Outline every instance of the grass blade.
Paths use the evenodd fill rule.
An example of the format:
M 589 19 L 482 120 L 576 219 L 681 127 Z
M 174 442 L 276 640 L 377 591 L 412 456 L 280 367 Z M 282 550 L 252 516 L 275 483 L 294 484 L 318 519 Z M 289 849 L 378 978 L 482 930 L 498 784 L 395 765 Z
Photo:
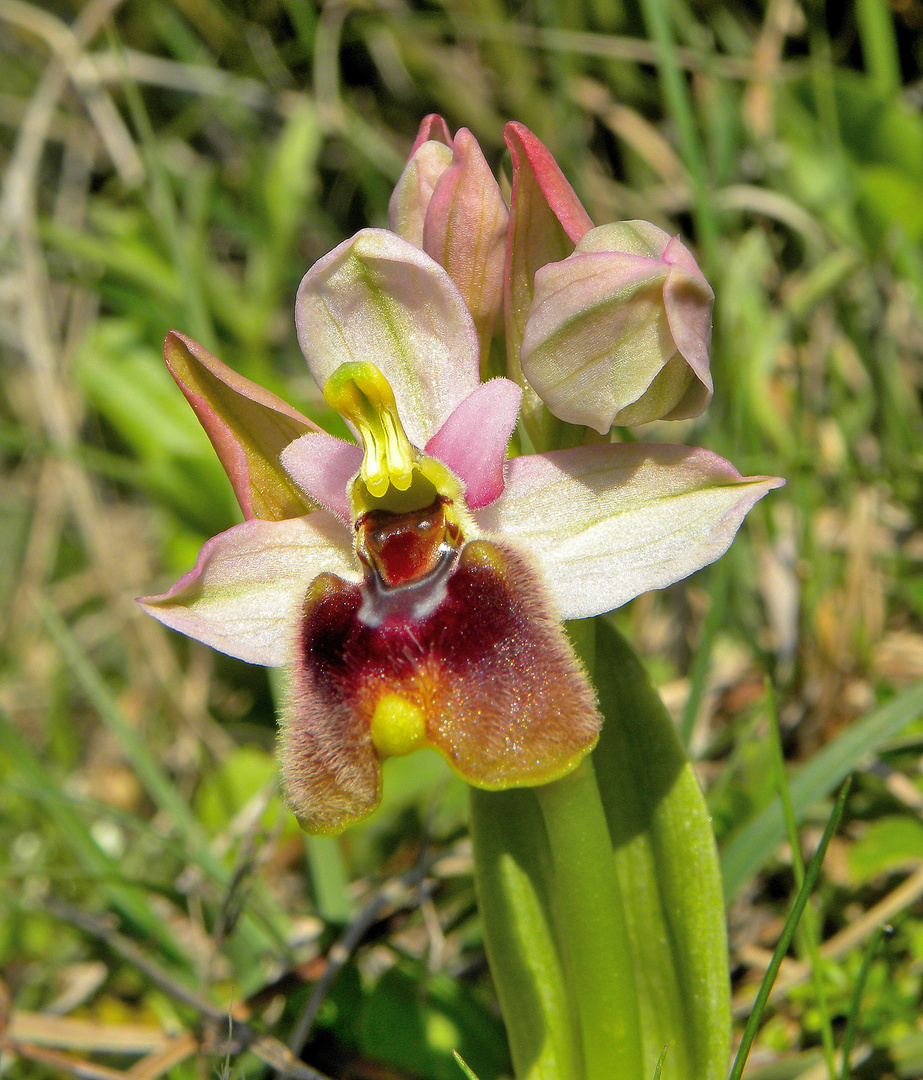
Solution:
M 866 72 L 882 95 L 890 97 L 899 93 L 902 83 L 901 69 L 894 23 L 894 14 L 890 5 L 884 0 L 857 0 L 855 11 Z
M 118 705 L 113 695 L 61 616 L 41 597 L 37 597 L 37 604 L 46 629 L 100 717 L 115 736 L 151 799 L 184 837 L 191 851 L 206 869 L 223 877 L 222 870 L 205 845 L 205 836 L 186 801 L 177 790 L 168 775 Z
M 453 1055 L 457 1063 L 467 1079 L 468 1080 L 478 1080 L 478 1078 L 457 1052 L 453 1050 Z
M 728 1080 L 740 1080 L 772 987 L 805 907 L 816 883 L 827 849 L 842 816 L 851 783 L 848 779 L 842 786 L 832 813 L 817 849 L 806 872 L 805 877 L 784 927 L 762 982 L 752 1011 L 747 1024 Z
M 665 1047 L 660 1056 L 656 1065 L 652 1080 L 660 1080 L 664 1064 L 667 1054 L 667 1050 Z
M 668 6 L 663 0 L 642 0 L 641 8 L 649 36 L 657 44 L 660 55 L 659 69 L 662 80 L 666 109 L 676 129 L 682 155 L 689 172 L 693 190 L 693 212 L 696 225 L 697 239 L 706 271 L 717 266 L 719 227 L 711 201 L 706 164 L 685 73 L 680 66 Z
M 800 820 L 810 806 L 825 797 L 867 758 L 875 753 L 923 713 L 923 680 L 914 684 L 860 722 L 854 724 L 822 749 L 793 775 L 788 786 L 795 820 Z M 725 899 L 733 898 L 745 881 L 758 871 L 770 856 L 777 843 L 785 838 L 785 824 L 780 800 L 776 798 L 737 833 L 725 847 L 721 857 Z
M 188 858 L 210 877 L 226 888 L 233 885 L 234 871 L 209 847 L 207 839 L 192 810 L 152 752 L 119 707 L 114 697 L 64 621 L 44 599 L 38 598 L 38 606 L 46 628 L 100 717 L 113 733 L 151 799 L 171 823 L 184 845 Z M 256 925 L 252 902 L 247 906 L 252 909 L 243 915 L 248 927 L 258 947 L 270 947 L 285 942 L 288 924 L 286 917 L 266 889 L 255 879 L 253 885 L 254 899 L 258 902 L 260 919 L 266 926 Z
M 805 868 L 801 848 L 801 844 L 785 772 L 784 758 L 774 692 L 771 682 L 767 681 L 766 686 L 772 763 L 776 785 L 782 806 L 787 838 L 791 848 L 796 885 L 800 889 L 804 884 Z M 799 935 L 810 962 L 812 983 L 819 1015 L 824 1056 L 830 1080 L 836 1080 L 836 1072 L 834 1038 L 826 992 L 823 980 L 823 962 L 819 952 L 818 931 L 814 910 L 809 900 L 804 911 L 804 918 Z
M 872 962 L 885 933 L 892 931 L 886 925 L 882 925 L 877 930 L 868 945 L 857 976 L 843 1040 L 841 1080 L 848 1080 L 851 1073 L 850 1060 L 856 1032 L 860 1004 L 865 984 Z
M 50 817 L 75 861 L 87 875 L 98 883 L 106 903 L 146 939 L 154 941 L 172 962 L 188 965 L 188 953 L 173 936 L 167 923 L 149 904 L 144 890 L 125 878 L 124 871 L 117 861 L 100 847 L 80 814 L 76 812 L 72 800 L 63 794 L 55 778 L 51 775 L 12 722 L 0 713 L 0 751 L 11 761 L 15 761 L 18 775 L 28 788 L 30 793 Z

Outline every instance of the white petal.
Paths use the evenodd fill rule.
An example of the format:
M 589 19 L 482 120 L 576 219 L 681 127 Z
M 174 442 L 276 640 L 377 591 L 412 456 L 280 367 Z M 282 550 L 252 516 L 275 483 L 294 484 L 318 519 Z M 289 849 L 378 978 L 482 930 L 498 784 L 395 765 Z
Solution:
M 727 549 L 746 513 L 765 493 L 785 482 L 773 477 L 743 477 L 727 461 L 708 451 L 675 446 L 636 443 L 579 448 L 516 458 L 507 463 L 506 489 L 498 500 L 474 514 L 483 529 L 505 534 L 533 554 L 544 571 L 562 618 L 584 618 L 611 610 L 646 591 L 665 587 L 718 558 Z
M 344 524 L 323 510 L 304 517 L 274 521 L 251 519 L 209 540 L 202 548 L 196 566 L 165 594 L 138 599 L 147 612 L 168 626 L 242 660 L 269 666 L 282 666 L 287 660 L 300 608 L 310 582 L 322 572 L 329 571 L 356 581 L 359 569 L 352 552 L 350 531 Z

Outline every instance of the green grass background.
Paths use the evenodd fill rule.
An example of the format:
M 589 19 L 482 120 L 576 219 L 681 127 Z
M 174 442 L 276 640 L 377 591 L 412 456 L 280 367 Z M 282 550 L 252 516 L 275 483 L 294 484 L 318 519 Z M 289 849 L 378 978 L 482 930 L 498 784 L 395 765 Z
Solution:
M 420 119 L 431 110 L 472 129 L 502 172 L 504 120 L 520 119 L 549 145 L 597 223 L 642 216 L 685 236 L 715 287 L 714 403 L 700 420 L 647 427 L 642 437 L 712 447 L 746 473 L 778 473 L 789 482 L 757 507 L 724 560 L 665 592 L 640 598 L 615 617 L 647 659 L 700 768 L 721 846 L 731 933 L 736 1014 L 742 1026 L 798 885 L 801 851 L 813 852 L 841 778 L 859 770 L 820 882 L 766 1013 L 746 1077 L 923 1077 L 923 577 L 923 3 L 670 0 L 417 0 L 89 0 L 0 0 L 0 611 L 0 1075 L 22 1078 L 305 1075 L 283 1049 L 307 1030 L 306 1062 L 331 1078 L 460 1078 L 454 1048 L 482 1080 L 504 1076 L 509 1061 L 481 948 L 464 826 L 465 794 L 433 755 L 389 763 L 383 810 L 339 841 L 304 839 L 281 803 L 274 783 L 274 681 L 265 673 L 177 637 L 142 615 L 131 598 L 163 589 L 191 565 L 203 540 L 239 520 L 228 482 L 159 355 L 164 332 L 176 327 L 319 420 L 330 420 L 297 349 L 291 314 L 295 287 L 310 263 L 362 226 L 379 225 Z

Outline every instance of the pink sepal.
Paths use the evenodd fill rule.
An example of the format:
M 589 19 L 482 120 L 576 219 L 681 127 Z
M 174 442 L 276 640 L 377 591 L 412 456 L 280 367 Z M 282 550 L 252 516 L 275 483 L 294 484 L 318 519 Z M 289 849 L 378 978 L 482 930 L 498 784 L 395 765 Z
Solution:
M 301 515 L 311 509 L 288 480 L 279 464 L 279 455 L 286 445 L 306 432 L 320 430 L 310 420 L 274 394 L 233 371 L 192 338 L 172 330 L 164 342 L 164 357 L 168 369 L 204 428 L 230 480 L 245 517 L 260 517 L 274 520 Z

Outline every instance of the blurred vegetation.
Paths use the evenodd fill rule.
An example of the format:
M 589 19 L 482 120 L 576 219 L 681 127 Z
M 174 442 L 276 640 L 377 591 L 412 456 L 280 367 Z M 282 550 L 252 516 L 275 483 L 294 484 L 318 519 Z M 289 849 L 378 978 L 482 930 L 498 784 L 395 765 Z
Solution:
M 722 847 L 741 1026 L 796 889 L 801 855 L 779 807 L 783 787 L 810 856 L 841 778 L 859 770 L 805 922 L 784 965 L 746 1077 L 923 1077 L 923 408 L 923 3 L 919 0 L 573 0 L 428 0 L 99 0 L 0 0 L 2 202 L 0 206 L 0 549 L 0 1006 L 0 1073 L 15 1078 L 318 1075 L 284 1050 L 305 1042 L 304 1061 L 330 1078 L 460 1078 L 453 1049 L 485 1080 L 510 1068 L 481 947 L 464 829 L 464 791 L 433 755 L 390 762 L 383 810 L 339 841 L 305 840 L 278 798 L 273 760 L 275 682 L 265 673 L 171 634 L 136 610 L 132 596 L 161 590 L 191 565 L 203 540 L 239 520 L 228 482 L 159 355 L 164 332 L 175 327 L 323 422 L 328 419 L 296 346 L 290 310 L 299 278 L 315 259 L 361 226 L 385 224 L 388 198 L 421 117 L 432 110 L 474 131 L 491 161 L 503 168 L 502 123 L 518 118 L 548 143 L 596 222 L 643 216 L 682 234 L 698 252 L 716 292 L 715 403 L 699 421 L 653 426 L 642 436 L 711 447 L 746 473 L 783 474 L 789 485 L 760 503 L 724 560 L 671 589 L 636 600 L 616 618 L 647 658 L 700 767 Z M 851 1062 L 833 1064 L 846 1040 Z

